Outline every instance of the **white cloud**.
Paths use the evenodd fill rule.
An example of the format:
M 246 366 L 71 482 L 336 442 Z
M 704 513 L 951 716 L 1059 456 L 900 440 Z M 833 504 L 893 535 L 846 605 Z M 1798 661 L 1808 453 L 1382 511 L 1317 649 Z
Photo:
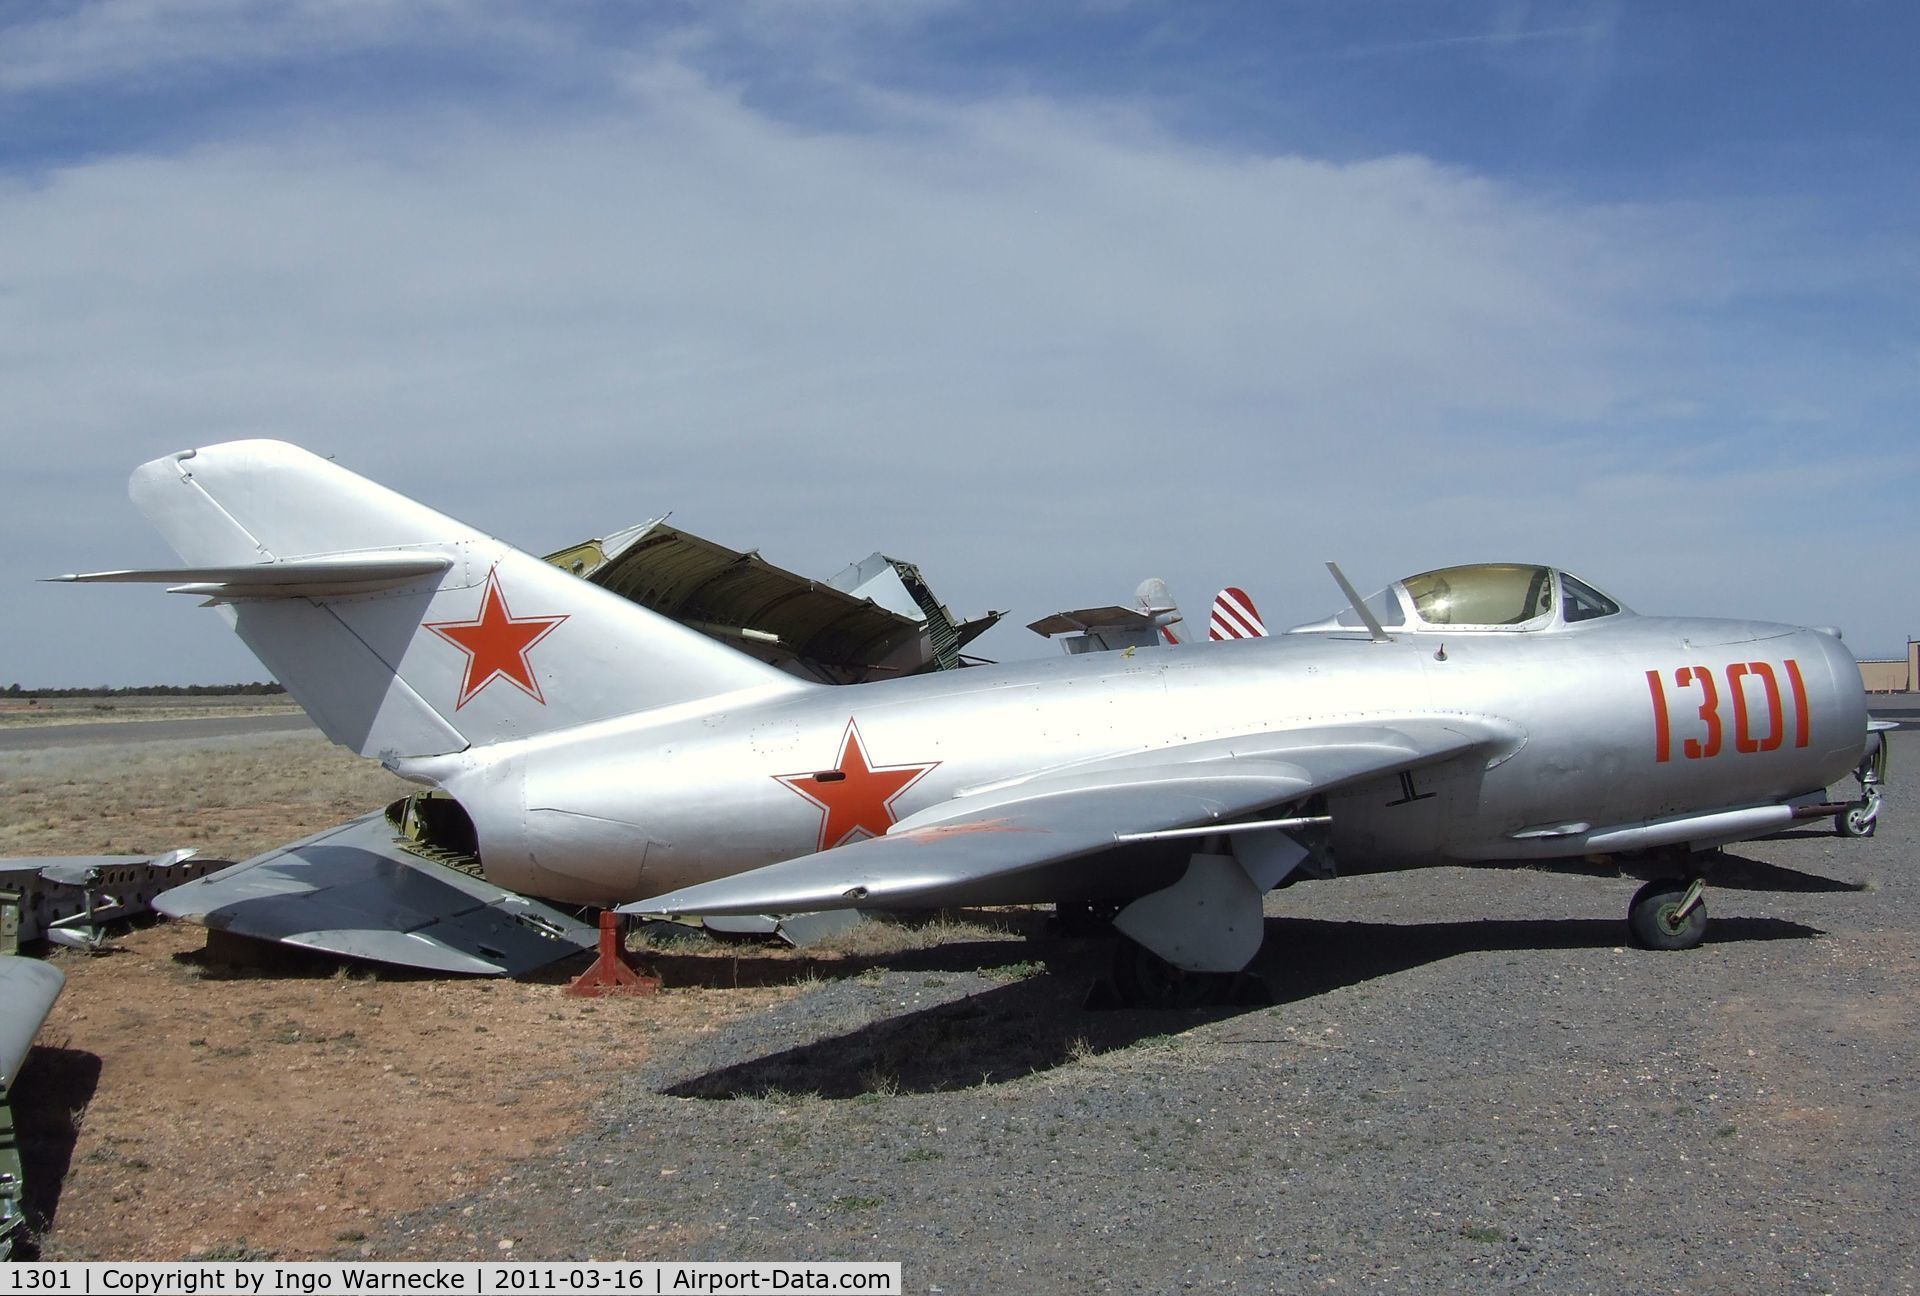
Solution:
M 563 20 L 563 11 L 527 7 L 504 0 L 81 0 L 50 13 L 0 24 L 0 93 L 31 93 L 103 86 L 119 94 L 146 88 L 219 83 L 236 72 L 316 62 L 345 55 L 410 50 L 426 53 L 489 52 L 526 63 L 560 56 L 577 63 L 592 52 Z
M 673 508 L 686 527 L 820 576 L 877 546 L 920 561 L 958 612 L 1012 604 L 1020 618 L 1125 594 L 1140 575 L 1162 573 L 1195 609 L 1228 580 L 1251 588 L 1278 624 L 1333 603 L 1317 560 L 1337 555 L 1374 580 L 1461 557 L 1561 558 L 1632 603 L 1786 617 L 1802 614 L 1810 575 L 1846 555 L 1785 543 L 1753 571 L 1754 523 L 1810 489 L 1844 500 L 1848 469 L 1809 474 L 1771 445 L 1736 465 L 1684 462 L 1670 448 L 1714 435 L 1744 399 L 1694 314 L 1740 272 L 1703 258 L 1702 211 L 1598 206 L 1542 197 L 1411 156 L 1346 164 L 1214 149 L 1165 135 L 1139 113 L 1008 96 L 961 104 L 861 91 L 862 119 L 833 129 L 784 122 L 675 60 L 633 60 L 620 95 L 568 113 L 387 111 L 56 169 L 0 190 L 0 420 L 17 432 L 16 470 L 43 489 L 6 519 L 6 580 L 165 556 L 117 494 L 125 469 L 153 453 L 240 435 L 286 435 L 535 549 Z M 146 592 L 39 588 L 6 620 L 0 676 L 31 682 L 230 677 L 252 669 L 215 620 Z M 1741 607 L 1689 604 L 1702 563 L 1750 600 Z M 136 642 L 108 627 L 151 624 Z M 1676 542 L 1704 556 L 1676 565 Z

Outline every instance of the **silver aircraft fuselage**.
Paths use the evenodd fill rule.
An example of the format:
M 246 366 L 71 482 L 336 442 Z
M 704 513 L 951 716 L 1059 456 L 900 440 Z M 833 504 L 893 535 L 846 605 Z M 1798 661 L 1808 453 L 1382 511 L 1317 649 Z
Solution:
M 1757 622 L 1621 615 L 1536 633 L 1417 630 L 1376 642 L 1363 630 L 1102 653 L 795 693 L 744 693 L 395 765 L 400 774 L 440 786 L 469 810 L 490 881 L 565 902 L 610 903 L 673 890 L 876 835 L 923 808 L 998 782 L 1176 746 L 1327 726 L 1470 720 L 1509 736 L 1502 748 L 1333 789 L 1323 799 L 1333 857 L 1343 872 L 1490 860 L 1567 858 L 1681 842 L 1730 841 L 1772 830 L 1790 799 L 1812 797 L 1860 763 L 1867 717 L 1857 664 L 1837 638 L 1823 631 Z M 1121 863 L 1082 870 L 1072 887 L 1082 899 L 1139 895 L 1145 875 Z M 1057 880 L 1035 899 L 1062 899 Z
M 1834 633 L 1754 622 L 1641 617 L 1566 571 L 1532 563 L 1476 563 L 1418 573 L 1362 599 L 1335 566 L 1347 609 L 1281 636 L 1144 648 L 834 687 L 805 682 L 295 446 L 254 439 L 184 450 L 137 467 L 128 490 L 185 564 L 70 575 L 70 581 L 155 583 L 221 604 L 235 631 L 333 740 L 438 791 L 393 808 L 403 841 L 370 817 L 236 865 L 174 907 L 306 934 L 314 924 L 291 896 L 318 896 L 324 938 L 351 952 L 400 923 L 427 948 L 426 916 L 377 890 L 407 855 L 476 857 L 489 881 L 512 892 L 657 918 L 780 920 L 834 912 L 1053 902 L 1064 922 L 1111 917 L 1117 993 L 1134 1004 L 1203 1002 L 1228 993 L 1264 939 L 1264 894 L 1299 877 L 1454 862 L 1575 860 L 1640 853 L 1630 868 L 1655 874 L 1629 904 L 1628 932 L 1648 948 L 1689 949 L 1705 938 L 1702 894 L 1715 847 L 1825 816 L 1851 837 L 1873 832 L 1886 747 L 1867 719 L 1861 673 Z M 510 956 L 477 936 L 472 951 L 442 943 L 435 957 L 452 966 L 498 969 Z M 1858 801 L 1836 805 L 1821 794 L 1849 771 L 1861 782 Z M 340 878 L 360 880 L 360 908 L 330 894 Z M 540 923 L 502 900 L 498 924 Z

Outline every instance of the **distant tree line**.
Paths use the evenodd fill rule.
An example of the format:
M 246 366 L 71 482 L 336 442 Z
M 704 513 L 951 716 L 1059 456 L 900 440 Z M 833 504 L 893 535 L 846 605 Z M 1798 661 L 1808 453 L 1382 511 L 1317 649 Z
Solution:
M 27 688 L 16 682 L 6 686 L 3 695 L 8 698 L 36 698 L 43 699 L 163 696 L 201 697 L 212 696 L 260 696 L 285 694 L 284 686 L 274 681 L 201 685 L 153 685 L 110 688 L 105 686 L 73 688 Z

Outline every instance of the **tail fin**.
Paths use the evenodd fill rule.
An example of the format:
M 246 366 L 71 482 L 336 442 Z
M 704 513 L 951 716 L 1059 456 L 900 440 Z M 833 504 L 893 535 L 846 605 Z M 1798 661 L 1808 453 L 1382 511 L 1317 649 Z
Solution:
M 380 758 L 437 755 L 740 690 L 800 690 L 808 685 L 299 448 L 274 441 L 239 441 L 162 457 L 134 471 L 129 494 L 190 567 L 167 572 L 102 573 L 94 579 L 165 579 L 221 603 L 241 638 L 334 742 Z
M 1209 640 L 1266 637 L 1268 632 L 1251 598 L 1239 587 L 1227 587 L 1218 594 L 1212 606 L 1209 624 Z
M 1149 577 L 1137 585 L 1135 593 L 1135 608 L 1155 623 L 1162 643 L 1177 645 L 1184 641 L 1184 631 L 1176 628 L 1181 621 L 1175 601 L 1165 581 L 1157 577 Z

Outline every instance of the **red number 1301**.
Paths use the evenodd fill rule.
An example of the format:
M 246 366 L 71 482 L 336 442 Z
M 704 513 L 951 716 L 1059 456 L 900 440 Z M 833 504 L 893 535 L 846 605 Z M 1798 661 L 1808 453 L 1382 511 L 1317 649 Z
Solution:
M 1732 663 L 1725 668 L 1726 694 L 1733 716 L 1733 747 L 1739 753 L 1770 752 L 1781 747 L 1787 734 L 1781 685 L 1773 665 L 1765 662 Z M 1683 666 L 1672 673 L 1675 690 L 1698 690 L 1697 717 L 1705 728 L 1702 736 L 1684 738 L 1681 749 L 1686 760 L 1713 758 L 1723 751 L 1725 732 L 1721 711 L 1722 694 L 1712 670 L 1703 666 Z M 1665 685 L 1659 670 L 1646 671 L 1654 712 L 1656 762 L 1672 760 L 1672 717 Z M 1805 748 L 1809 741 L 1809 707 L 1803 678 L 1797 660 L 1787 659 L 1782 666 L 1793 706 L 1794 747 Z M 1755 734 L 1749 702 L 1752 697 L 1763 703 L 1766 726 L 1763 734 Z M 1691 696 L 1681 704 L 1692 705 Z

